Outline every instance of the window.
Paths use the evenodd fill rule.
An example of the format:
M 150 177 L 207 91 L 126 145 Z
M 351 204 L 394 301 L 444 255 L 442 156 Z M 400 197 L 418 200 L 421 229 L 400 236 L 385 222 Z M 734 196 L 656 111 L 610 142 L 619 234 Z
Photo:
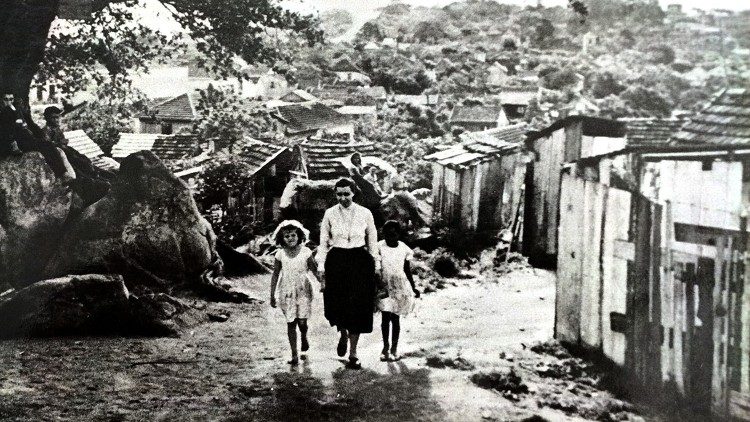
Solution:
M 172 123 L 164 122 L 162 122 L 161 125 L 161 134 L 168 135 L 172 134 L 173 132 L 173 128 Z

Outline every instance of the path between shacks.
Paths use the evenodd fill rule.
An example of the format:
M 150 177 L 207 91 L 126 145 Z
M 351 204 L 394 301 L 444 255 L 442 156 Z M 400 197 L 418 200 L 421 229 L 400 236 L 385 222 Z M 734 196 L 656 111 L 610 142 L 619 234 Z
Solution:
M 264 301 L 248 305 L 214 304 L 210 308 L 227 310 L 231 315 L 227 322 L 202 324 L 179 338 L 74 338 L 0 342 L 0 419 L 198 420 L 251 419 L 458 420 L 519 420 L 535 414 L 553 420 L 567 419 L 562 411 L 520 406 L 489 390 L 481 389 L 470 382 L 471 371 L 427 367 L 425 356 L 461 357 L 482 369 L 498 365 L 499 355 L 530 354 L 524 347 L 552 337 L 554 310 L 554 275 L 546 271 L 528 269 L 502 277 L 495 282 L 456 279 L 457 285 L 422 296 L 413 316 L 402 321 L 401 352 L 408 356 L 398 363 L 385 363 L 378 360 L 381 347 L 378 314 L 374 333 L 362 337 L 360 354 L 363 370 L 346 370 L 335 353 L 336 333 L 323 318 L 321 294 L 314 299 L 314 316 L 310 322 L 311 351 L 308 360 L 295 369 L 286 364 L 289 357 L 284 322 L 280 311 L 267 306 L 268 276 L 233 280 L 238 287 Z

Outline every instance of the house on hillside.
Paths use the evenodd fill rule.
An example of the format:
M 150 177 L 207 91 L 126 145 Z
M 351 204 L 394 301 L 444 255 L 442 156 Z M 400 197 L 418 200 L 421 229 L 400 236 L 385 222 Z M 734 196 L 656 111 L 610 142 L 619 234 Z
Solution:
M 710 106 L 677 131 L 669 142 L 629 146 L 625 149 L 576 160 L 562 175 L 555 336 L 561 341 L 597 351 L 623 369 L 634 391 L 677 392 L 694 413 L 724 419 L 748 419 L 750 415 L 750 330 L 750 289 L 743 288 L 748 276 L 748 233 L 747 216 L 750 205 L 750 124 L 744 116 L 750 113 L 750 92 L 746 89 L 727 89 L 714 99 Z M 632 171 L 636 183 L 628 187 L 616 184 L 622 162 L 637 163 Z
M 344 115 L 349 116 L 360 121 L 367 122 L 374 124 L 377 120 L 377 107 L 374 105 L 345 105 L 337 108 L 336 107 L 336 111 Z
M 530 102 L 538 96 L 538 89 L 535 87 L 503 87 L 499 95 L 499 101 L 503 109 L 505 115 L 509 121 L 513 121 L 523 119 L 527 108 Z
M 68 146 L 72 148 L 89 159 L 92 163 L 94 165 L 105 170 L 116 171 L 119 169 L 119 163 L 110 157 L 107 157 L 99 146 L 82 130 L 76 130 L 64 132 L 64 137 L 68 142 Z
M 284 77 L 278 74 L 271 69 L 260 67 L 248 67 L 243 70 L 239 80 L 240 84 L 239 91 L 242 97 L 251 99 L 266 100 L 281 97 L 289 91 L 288 82 Z
M 502 86 L 508 83 L 509 79 L 507 67 L 496 61 L 487 69 L 488 75 L 486 81 L 487 85 L 492 86 Z
M 359 67 L 355 66 L 349 57 L 344 56 L 334 63 L 330 70 L 335 73 L 337 83 L 342 84 L 348 84 L 368 86 L 372 83 L 370 77 L 365 74 Z
M 320 103 L 307 103 L 303 104 L 291 104 L 278 107 L 270 114 L 279 121 L 286 136 L 295 139 L 302 139 L 316 134 L 320 131 L 325 131 L 329 133 L 346 134 L 353 136 L 354 130 L 354 126 L 352 118 L 340 113 L 333 109 Z
M 199 98 L 198 94 L 192 91 L 180 95 L 160 101 L 148 107 L 147 112 L 138 117 L 135 126 L 135 133 L 154 134 L 160 134 L 167 135 L 180 133 L 191 132 L 201 117 L 196 108 Z
M 167 167 L 171 169 L 178 169 L 184 160 L 188 160 L 196 156 L 201 152 L 198 138 L 192 135 L 167 135 L 147 133 L 120 133 L 119 141 L 112 147 L 112 158 L 119 161 L 131 154 L 140 151 L 151 151 L 164 162 Z
M 501 106 L 487 105 L 477 105 L 465 106 L 455 106 L 450 117 L 450 122 L 452 127 L 460 126 L 469 131 L 480 131 L 500 127 L 507 125 L 509 121 Z
M 526 141 L 527 147 L 535 156 L 530 166 L 526 187 L 526 202 L 524 221 L 524 253 L 540 263 L 554 263 L 557 252 L 557 233 L 560 197 L 560 183 L 561 171 L 566 164 L 584 157 L 598 155 L 625 148 L 625 128 L 623 123 L 611 120 L 584 116 L 572 116 L 559 120 L 543 130 L 529 133 Z
M 388 99 L 395 104 L 407 104 L 420 107 L 432 108 L 438 105 L 442 102 L 442 98 L 440 94 L 424 94 L 418 95 L 398 94 L 394 94 Z
M 494 233 L 504 229 L 520 234 L 523 213 L 524 187 L 527 163 L 531 160 L 524 146 L 526 124 L 520 124 L 476 132 L 468 132 L 460 135 L 460 144 L 423 157 L 432 163 L 433 175 L 432 191 L 433 195 L 433 221 L 438 220 L 445 222 L 448 226 L 475 233 Z

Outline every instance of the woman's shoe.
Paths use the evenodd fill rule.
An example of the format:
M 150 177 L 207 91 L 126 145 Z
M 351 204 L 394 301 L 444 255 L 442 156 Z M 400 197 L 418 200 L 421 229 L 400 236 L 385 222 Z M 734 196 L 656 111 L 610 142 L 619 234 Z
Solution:
M 380 361 L 385 362 L 389 361 L 390 360 L 390 356 L 388 352 L 388 351 L 385 350 L 381 352 Z
M 348 363 L 346 364 L 346 368 L 356 370 L 361 369 L 361 364 L 359 363 L 359 359 L 355 357 L 350 357 Z

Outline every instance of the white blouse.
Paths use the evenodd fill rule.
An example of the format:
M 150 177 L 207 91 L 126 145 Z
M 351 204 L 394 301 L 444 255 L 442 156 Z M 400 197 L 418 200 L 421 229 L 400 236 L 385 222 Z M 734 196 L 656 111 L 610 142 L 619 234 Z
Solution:
M 355 248 L 366 246 L 377 264 L 379 256 L 377 242 L 377 232 L 371 212 L 366 208 L 353 202 L 349 207 L 345 208 L 339 204 L 326 210 L 321 223 L 320 236 L 320 243 L 316 259 L 321 271 L 323 268 L 328 251 L 332 248 Z

